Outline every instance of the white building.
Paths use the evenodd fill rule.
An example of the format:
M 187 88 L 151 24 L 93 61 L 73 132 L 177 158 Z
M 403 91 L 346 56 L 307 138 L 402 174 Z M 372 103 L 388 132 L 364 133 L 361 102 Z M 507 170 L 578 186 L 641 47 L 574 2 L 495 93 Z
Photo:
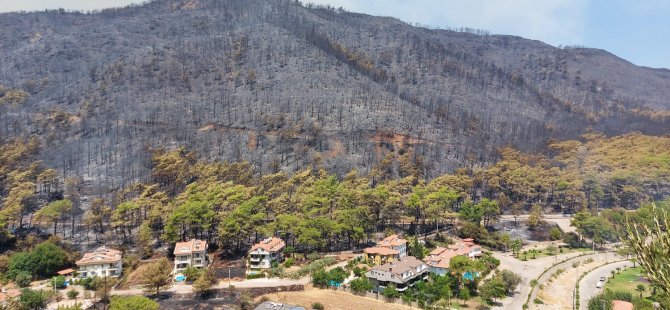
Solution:
M 122 271 L 122 254 L 120 251 L 108 248 L 103 246 L 90 253 L 85 253 L 83 258 L 77 261 L 78 271 L 79 277 L 106 277 L 104 276 L 113 277 L 117 277 L 121 275 Z
M 175 247 L 174 251 L 175 259 L 173 272 L 176 274 L 181 272 L 189 266 L 200 268 L 207 268 L 207 242 L 202 240 L 193 239 L 185 242 L 178 242 Z
M 407 254 L 407 240 L 401 238 L 397 235 L 394 234 L 385 238 L 377 243 L 377 247 L 385 248 L 394 250 L 399 252 L 398 255 L 399 258 L 405 257 Z
M 267 238 L 252 246 L 252 247 L 248 253 L 249 257 L 248 264 L 250 271 L 257 271 L 261 269 L 267 269 L 272 268 L 273 261 L 279 263 L 282 261 L 282 253 L 285 246 L 285 242 L 279 238 L 271 237 L 272 238 Z
M 372 267 L 365 275 L 373 286 L 373 292 L 382 292 L 387 286 L 391 285 L 395 286 L 396 290 L 401 292 L 414 285 L 418 281 L 428 279 L 429 268 L 425 263 L 412 256 L 406 256 L 400 259 L 381 265 Z

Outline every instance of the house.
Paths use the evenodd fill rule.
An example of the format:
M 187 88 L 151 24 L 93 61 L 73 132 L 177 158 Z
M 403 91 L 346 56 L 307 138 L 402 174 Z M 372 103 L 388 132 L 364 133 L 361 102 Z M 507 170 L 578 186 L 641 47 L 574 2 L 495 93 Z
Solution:
M 420 260 L 412 256 L 406 256 L 382 265 L 372 267 L 365 275 L 373 286 L 373 292 L 380 292 L 390 285 L 395 285 L 397 291 L 401 292 L 412 286 L 419 280 L 426 280 L 428 276 L 429 270 L 428 266 Z
M 431 251 L 423 261 L 430 267 L 430 272 L 440 275 L 444 275 L 448 272 L 450 260 L 456 256 L 465 256 L 469 258 L 474 259 L 482 255 L 481 246 L 476 245 L 472 239 L 462 239 L 464 240 L 459 240 L 454 244 L 447 247 L 438 247 Z
M 394 234 L 383 239 L 377 242 L 376 246 L 367 248 L 364 249 L 364 259 L 369 262 L 372 262 L 376 264 L 382 264 L 400 258 L 407 256 L 407 240 L 401 238 L 397 235 Z
M 393 261 L 394 260 L 400 258 L 399 251 L 394 249 L 381 247 L 370 247 L 364 249 L 364 257 L 365 261 L 369 262 L 373 262 L 373 263 L 378 265 Z
M 248 253 L 248 268 L 252 272 L 262 269 L 267 269 L 272 268 L 273 263 L 281 263 L 282 259 L 282 253 L 285 246 L 285 243 L 281 238 L 271 237 L 265 239 L 258 243 L 252 246 Z
M 111 249 L 103 246 L 96 249 L 95 251 L 84 254 L 83 258 L 75 262 L 78 268 L 77 272 L 81 278 L 92 277 L 96 276 L 103 277 L 107 276 L 114 277 L 120 276 L 122 272 L 122 255 L 121 251 Z
M 255 310 L 306 310 L 304 307 L 285 304 L 270 301 L 266 301 L 256 306 Z
M 173 273 L 178 274 L 188 267 L 191 266 L 199 268 L 207 268 L 207 242 L 203 240 L 192 239 L 188 241 L 176 243 L 174 251 L 175 258 L 174 263 L 174 268 Z
M 397 235 L 394 234 L 385 238 L 377 243 L 377 247 L 387 248 L 399 251 L 399 258 L 405 257 L 407 254 L 407 240 L 401 238 Z
M 634 309 L 634 305 L 632 303 L 624 301 L 617 300 L 613 300 L 612 303 L 612 310 L 632 310 Z

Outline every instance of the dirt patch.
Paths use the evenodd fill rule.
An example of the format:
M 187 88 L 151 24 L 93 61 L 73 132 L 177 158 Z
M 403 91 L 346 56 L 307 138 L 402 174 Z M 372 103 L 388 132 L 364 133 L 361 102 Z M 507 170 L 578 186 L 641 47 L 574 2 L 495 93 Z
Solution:
M 581 264 L 576 268 L 570 266 L 565 268 L 564 271 L 552 279 L 550 283 L 544 283 L 543 289 L 538 292 L 538 298 L 542 300 L 545 304 L 536 306 L 535 309 L 549 310 L 560 309 L 571 310 L 573 301 L 572 296 L 577 280 L 581 274 L 603 263 L 600 261 L 592 261 L 591 263 L 587 263 L 587 258 L 579 260 Z
M 257 145 L 257 134 L 254 132 L 249 132 L 248 137 L 248 141 L 247 146 L 250 151 L 252 151 L 256 149 Z
M 402 310 L 413 309 L 407 306 L 389 303 L 371 298 L 363 297 L 340 291 L 318 289 L 310 287 L 306 287 L 305 291 L 295 292 L 281 292 L 263 295 L 272 301 L 302 306 L 309 309 L 313 303 L 318 302 L 324 305 L 327 310 L 345 310 L 358 309 L 362 310 L 375 309 Z
M 125 282 L 120 288 L 121 289 L 126 289 L 136 287 L 143 285 L 145 281 L 144 276 L 143 277 L 144 272 L 149 265 L 150 264 L 143 264 L 139 266 L 135 270 L 126 277 L 126 281 Z

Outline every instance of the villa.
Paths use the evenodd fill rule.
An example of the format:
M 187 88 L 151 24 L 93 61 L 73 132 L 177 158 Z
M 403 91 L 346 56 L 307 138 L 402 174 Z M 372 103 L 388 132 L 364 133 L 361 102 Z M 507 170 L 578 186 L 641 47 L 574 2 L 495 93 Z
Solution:
M 281 238 L 271 237 L 265 239 L 258 243 L 252 246 L 248 253 L 248 269 L 252 272 L 264 269 L 272 268 L 273 263 L 281 263 L 283 250 L 285 246 L 285 243 Z
M 394 285 L 397 291 L 401 292 L 412 286 L 419 280 L 426 280 L 428 276 L 429 270 L 428 266 L 420 260 L 412 256 L 407 256 L 379 266 L 372 267 L 365 275 L 373 286 L 373 292 L 380 292 L 390 285 Z
M 430 267 L 430 272 L 440 275 L 444 275 L 448 272 L 450 260 L 454 257 L 459 256 L 465 256 L 469 258 L 474 259 L 482 255 L 481 246 L 475 244 L 473 240 L 468 238 L 458 241 L 454 244 L 449 246 L 446 248 L 442 247 L 438 247 L 431 251 L 423 261 Z
M 177 243 L 174 250 L 175 259 L 173 273 L 178 274 L 188 267 L 191 266 L 198 268 L 207 268 L 207 242 L 202 240 L 193 239 L 189 241 Z
M 395 260 L 407 256 L 407 240 L 401 238 L 397 235 L 394 234 L 383 239 L 377 242 L 376 246 L 363 249 L 365 261 L 372 262 L 376 264 L 381 264 Z
M 75 262 L 78 268 L 77 274 L 82 278 L 98 276 L 99 277 L 117 277 L 121 275 L 122 271 L 122 255 L 121 251 L 111 249 L 104 246 L 97 248 L 94 252 L 85 253 L 82 259 Z

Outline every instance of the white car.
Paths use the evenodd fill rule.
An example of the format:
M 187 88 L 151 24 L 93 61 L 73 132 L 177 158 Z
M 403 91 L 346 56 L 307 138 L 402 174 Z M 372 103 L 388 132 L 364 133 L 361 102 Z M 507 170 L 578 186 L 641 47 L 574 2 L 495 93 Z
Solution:
M 596 284 L 596 288 L 602 288 L 603 284 L 603 283 L 602 281 L 598 281 Z

